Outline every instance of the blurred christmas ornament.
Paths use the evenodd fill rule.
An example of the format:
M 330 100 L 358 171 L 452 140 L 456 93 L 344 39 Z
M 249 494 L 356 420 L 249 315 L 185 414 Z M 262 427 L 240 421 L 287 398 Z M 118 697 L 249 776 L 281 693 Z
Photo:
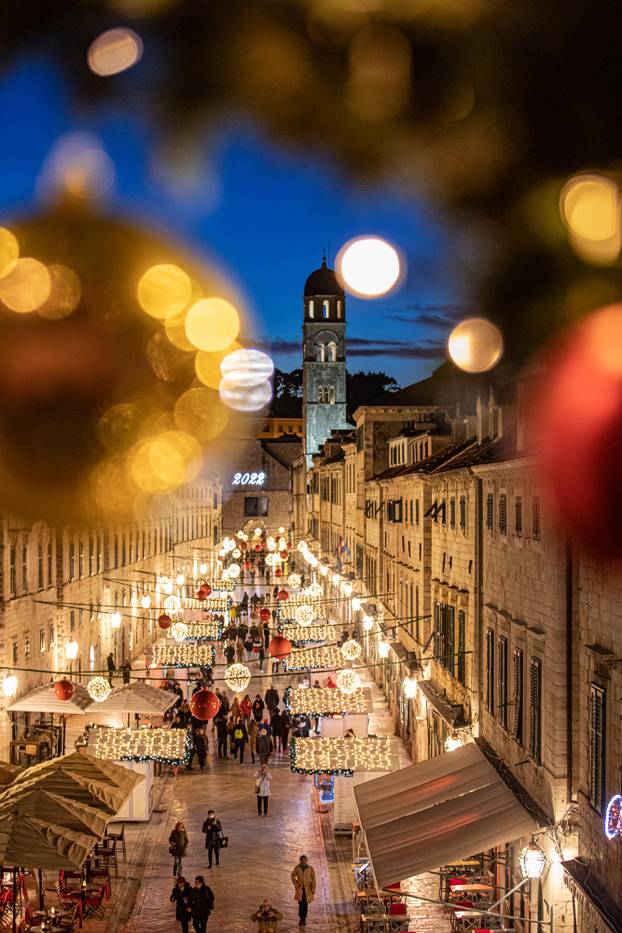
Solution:
M 111 687 L 108 680 L 101 676 L 97 676 L 92 678 L 87 684 L 87 690 L 92 699 L 96 702 L 103 702 L 111 694 Z
M 235 693 L 241 693 L 245 691 L 251 679 L 251 673 L 248 667 L 242 664 L 237 663 L 228 667 L 224 674 L 224 680 L 228 687 Z
M 71 699 L 75 691 L 73 683 L 67 679 L 62 679 L 55 682 L 54 687 L 55 696 L 60 700 L 67 701 Z
M 283 589 L 282 589 L 278 591 L 277 599 L 280 601 L 287 601 L 289 597 L 289 594 L 287 590 Z
M 191 713 L 197 719 L 204 721 L 210 720 L 218 713 L 221 704 L 216 694 L 207 688 L 203 688 L 193 694 L 189 702 Z
M 269 653 L 271 657 L 278 659 L 285 658 L 291 654 L 292 648 L 291 642 L 285 636 L 276 634 L 271 640 L 269 646 Z
M 263 608 L 260 612 L 260 617 L 261 621 L 265 623 L 270 621 L 271 615 L 270 610 L 266 609 L 268 608 Z
M 164 613 L 158 617 L 158 623 L 161 628 L 166 630 L 171 626 L 172 622 L 171 618 L 168 614 Z

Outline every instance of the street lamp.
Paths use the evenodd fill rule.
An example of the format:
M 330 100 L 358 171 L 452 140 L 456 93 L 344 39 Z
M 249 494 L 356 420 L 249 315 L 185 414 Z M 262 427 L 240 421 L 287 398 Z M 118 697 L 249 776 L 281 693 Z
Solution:
M 77 641 L 73 640 L 68 642 L 65 647 L 65 656 L 67 660 L 72 661 L 76 659 L 78 655 L 79 647 Z
M 544 851 L 533 840 L 521 850 L 519 857 L 519 865 L 524 879 L 535 880 L 539 879 L 543 872 L 546 862 L 546 857 Z
M 444 748 L 446 752 L 451 752 L 463 746 L 464 743 L 462 737 L 455 731 L 450 735 L 448 736 L 444 744 Z
M 119 629 L 122 622 L 122 618 L 121 613 L 117 612 L 113 612 L 110 616 L 110 624 L 112 629 Z

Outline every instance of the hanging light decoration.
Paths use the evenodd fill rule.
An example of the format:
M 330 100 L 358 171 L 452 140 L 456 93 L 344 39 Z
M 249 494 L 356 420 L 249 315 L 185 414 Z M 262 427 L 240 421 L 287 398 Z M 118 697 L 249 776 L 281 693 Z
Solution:
M 62 701 L 67 701 L 71 699 L 75 691 L 74 684 L 68 679 L 64 678 L 55 682 L 54 687 L 54 691 L 57 698 Z
M 246 690 L 251 679 L 251 673 L 248 667 L 242 664 L 237 663 L 228 667 L 225 672 L 224 677 L 225 682 L 230 689 L 235 693 L 242 693 Z
M 275 564 L 275 554 L 273 553 L 268 553 L 265 558 L 265 562 L 266 566 L 273 567 Z
M 374 624 L 374 620 L 372 616 L 365 614 L 363 617 L 363 627 L 365 631 L 371 631 Z
M 270 621 L 271 617 L 271 615 L 270 610 L 266 608 L 262 608 L 260 612 L 260 620 L 265 623 Z
M 172 624 L 172 620 L 170 616 L 166 613 L 162 613 L 158 618 L 158 623 L 161 628 L 165 630 L 169 628 Z
M 289 597 L 289 594 L 287 590 L 283 589 L 282 589 L 278 591 L 277 599 L 280 601 L 287 601 Z
M 180 642 L 184 640 L 188 637 L 188 626 L 185 622 L 181 621 L 176 621 L 171 627 L 170 633 L 176 642 Z
M 91 678 L 87 685 L 87 690 L 93 701 L 100 703 L 107 699 L 111 692 L 111 688 L 109 682 L 103 677 L 98 676 Z
M 267 547 L 269 551 L 275 551 L 277 546 L 275 539 L 271 536 L 270 536 L 267 541 Z
M 311 605 L 305 603 L 296 607 L 294 611 L 294 617 L 299 624 L 303 626 L 308 626 L 314 621 L 315 615 L 315 611 Z
M 65 646 L 65 656 L 67 660 L 72 661 L 76 659 L 78 655 L 79 650 L 79 646 L 77 641 L 73 640 L 68 642 Z
M 304 591 L 305 595 L 311 598 L 317 598 L 321 597 L 322 593 L 322 587 L 318 582 L 314 581 L 306 587 Z
M 173 593 L 174 587 L 173 582 L 167 579 L 165 583 L 162 584 L 162 589 L 165 594 L 170 595 Z
M 11 698 L 16 695 L 18 687 L 18 678 L 14 675 L 7 675 L 0 682 L 0 688 L 3 695 L 7 698 Z
M 344 658 L 349 661 L 355 660 L 362 654 L 362 645 L 355 639 L 347 639 L 341 646 L 341 652 Z
M 348 581 L 342 581 L 341 585 L 341 589 L 344 595 L 344 596 L 348 597 L 352 595 L 353 588 L 352 584 Z
M 236 560 L 238 560 L 241 556 L 241 551 L 239 547 L 235 547 L 232 551 L 232 557 Z
M 288 586 L 293 589 L 298 589 L 301 585 L 301 576 L 296 573 L 290 573 L 287 580 Z
M 417 680 L 411 675 L 404 677 L 402 685 L 404 697 L 407 699 L 412 699 L 416 696 L 417 688 Z
M 179 596 L 175 595 L 170 595 L 164 600 L 163 605 L 167 612 L 172 614 L 176 614 L 180 610 L 181 606 L 181 600 Z
M 212 719 L 219 711 L 221 703 L 216 694 L 207 688 L 203 688 L 193 694 L 189 702 L 192 715 L 197 719 L 204 721 Z
M 339 574 L 337 573 L 333 573 L 331 578 L 333 586 L 337 587 L 339 584 L 341 579 Z
M 359 597 L 353 596 L 351 602 L 352 610 L 354 611 L 358 611 L 362 608 L 362 603 Z
M 199 565 L 199 573 L 202 575 L 206 574 L 208 569 L 208 565 L 204 562 Z
M 122 617 L 120 612 L 114 611 L 110 616 L 110 624 L 112 629 L 119 629 L 122 623 Z
M 271 640 L 269 646 L 269 652 L 270 656 L 276 659 L 281 659 L 290 655 L 292 650 L 291 642 L 285 636 L 277 634 Z
M 336 680 L 337 686 L 343 693 L 350 694 L 360 687 L 361 683 L 361 678 L 356 672 L 350 669 L 343 669 L 337 673 Z
M 228 566 L 228 574 L 231 579 L 237 579 L 240 575 L 241 569 L 239 564 L 234 562 Z
M 390 648 L 389 643 L 381 639 L 378 644 L 378 653 L 381 659 L 385 659 L 388 657 Z
M 185 574 L 181 573 L 177 575 L 176 580 L 176 584 L 179 586 L 183 586 L 185 583 Z
M 328 575 L 329 571 L 329 567 L 323 564 L 319 566 L 319 568 L 320 574 L 325 577 Z
M 148 595 L 144 595 L 141 599 L 141 605 L 143 609 L 149 609 L 151 605 L 151 597 Z
M 544 852 L 536 842 L 532 841 L 521 850 L 519 857 L 519 863 L 522 875 L 526 879 L 530 879 L 535 880 L 540 878 L 543 872 L 546 862 L 546 857 Z
M 458 732 L 454 731 L 447 738 L 444 744 L 444 748 L 446 752 L 450 752 L 462 747 L 464 743 L 462 738 Z

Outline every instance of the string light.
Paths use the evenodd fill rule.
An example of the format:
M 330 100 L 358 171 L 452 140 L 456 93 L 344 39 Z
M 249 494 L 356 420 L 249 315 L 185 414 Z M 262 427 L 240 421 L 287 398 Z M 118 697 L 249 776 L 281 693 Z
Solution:
M 348 581 L 342 581 L 341 587 L 342 591 L 346 597 L 350 597 L 353 591 L 353 585 Z
M 170 595 L 164 600 L 163 605 L 167 612 L 172 614 L 176 614 L 181 608 L 181 600 L 179 596 L 175 595 Z
M 287 583 L 290 588 L 297 589 L 301 586 L 301 576 L 296 573 L 292 573 L 288 575 Z
M 195 644 L 161 644 L 156 642 L 153 647 L 154 655 L 154 662 L 164 668 L 171 667 L 183 668 L 202 667 L 213 667 L 215 662 L 215 645 Z
M 341 652 L 344 658 L 348 661 L 355 661 L 362 653 L 362 645 L 355 639 L 347 639 L 341 646 Z
M 318 688 L 296 687 L 289 687 L 285 693 L 285 703 L 286 707 L 292 715 L 322 716 L 331 715 L 365 714 L 370 712 L 370 699 L 369 690 L 360 687 L 351 693 L 345 693 L 337 688 L 322 687 Z
M 291 770 L 297 773 L 315 774 L 324 773 L 351 776 L 356 770 L 371 771 L 392 771 L 395 766 L 395 741 L 389 736 L 382 737 L 316 738 L 296 738 L 292 740 L 290 751 Z
M 306 603 L 296 607 L 294 611 L 294 617 L 301 626 L 308 626 L 315 620 L 315 611 L 311 605 Z
M 111 692 L 111 687 L 108 680 L 101 676 L 97 676 L 92 678 L 87 684 L 87 690 L 94 702 L 100 703 L 107 699 Z
M 374 618 L 368 615 L 363 615 L 363 627 L 365 631 L 369 631 L 373 628 L 374 622 Z
M 122 618 L 121 613 L 115 612 L 110 615 L 110 625 L 112 629 L 119 629 L 122 623 Z
M 342 669 L 337 674 L 336 679 L 337 687 L 345 693 L 352 693 L 361 686 L 361 679 L 357 672 L 350 669 Z
M 177 575 L 176 580 L 176 584 L 179 586 L 183 586 L 185 582 L 185 574 L 181 573 Z
M 3 695 L 7 698 L 11 698 L 16 695 L 19 683 L 18 678 L 14 675 L 7 675 L 0 682 L 0 688 Z
M 353 596 L 351 602 L 351 604 L 353 611 L 358 611 L 362 608 L 362 603 L 359 597 Z
M 225 672 L 224 677 L 225 682 L 230 689 L 235 693 L 243 693 L 247 688 L 251 679 L 251 673 L 248 667 L 242 664 L 237 663 L 228 667 Z
M 404 697 L 407 699 L 412 699 L 416 696 L 417 688 L 417 681 L 414 677 L 409 675 L 404 678 L 402 686 Z
M 284 662 L 286 670 L 291 671 L 298 671 L 318 669 L 338 670 L 343 663 L 343 656 L 338 648 L 321 646 L 323 647 L 306 648 L 294 650 L 291 654 Z
M 97 758 L 115 761 L 155 761 L 172 765 L 185 763 L 189 758 L 193 738 L 189 731 L 169 728 L 127 729 L 96 728 L 89 733 L 88 753 Z
M 390 646 L 388 642 L 381 640 L 378 643 L 378 654 L 381 659 L 386 659 L 389 654 Z
M 333 573 L 331 579 L 333 586 L 337 587 L 339 584 L 341 579 L 339 574 L 337 573 Z
M 304 591 L 305 595 L 313 599 L 318 598 L 322 596 L 322 587 L 318 582 L 314 581 L 307 586 Z
M 185 622 L 181 621 L 176 621 L 172 626 L 170 630 L 170 634 L 176 642 L 180 642 L 185 640 L 188 636 L 188 626 Z
M 141 599 L 141 605 L 143 609 L 149 609 L 151 605 L 151 597 L 148 595 L 144 595 Z
M 241 569 L 238 563 L 231 563 L 228 567 L 228 573 L 231 578 L 235 579 L 240 576 Z
M 190 639 L 198 639 L 216 641 L 222 637 L 222 624 L 216 621 L 193 621 L 195 622 L 175 623 L 171 629 L 171 635 L 177 624 L 185 624 L 187 633 L 184 637 Z
M 339 624 L 325 624 L 299 625 L 292 623 L 285 623 L 283 626 L 283 632 L 296 648 L 305 645 L 319 644 L 323 642 L 336 640 L 338 636 L 338 631 L 341 627 Z

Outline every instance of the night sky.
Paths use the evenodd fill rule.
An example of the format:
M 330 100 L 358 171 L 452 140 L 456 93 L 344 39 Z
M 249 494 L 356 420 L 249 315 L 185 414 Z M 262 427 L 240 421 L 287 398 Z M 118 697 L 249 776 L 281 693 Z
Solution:
M 148 122 L 118 106 L 86 111 L 77 109 L 50 61 L 19 62 L 0 84 L 0 109 L 4 123 L 2 170 L 0 174 L 0 222 L 10 225 L 11 218 L 32 207 L 38 197 L 40 172 L 55 142 L 66 133 L 92 133 L 115 163 L 115 184 L 107 195 L 106 210 L 141 218 L 199 250 L 207 249 L 240 284 L 254 314 L 258 338 L 269 342 L 276 365 L 286 370 L 300 365 L 301 297 L 306 276 L 320 264 L 323 246 L 332 260 L 341 244 L 353 236 L 372 233 L 392 240 L 408 258 L 408 276 L 398 292 L 377 301 L 348 300 L 348 369 L 383 369 L 405 385 L 425 376 L 444 358 L 444 341 L 452 318 L 459 317 L 467 302 L 453 278 L 453 233 L 443 225 L 429 204 L 408 202 L 402 194 L 385 186 L 363 191 L 314 155 L 278 149 L 257 130 L 239 121 L 222 128 L 216 139 L 194 141 L 191 155 L 184 158 L 182 172 L 174 172 Z

